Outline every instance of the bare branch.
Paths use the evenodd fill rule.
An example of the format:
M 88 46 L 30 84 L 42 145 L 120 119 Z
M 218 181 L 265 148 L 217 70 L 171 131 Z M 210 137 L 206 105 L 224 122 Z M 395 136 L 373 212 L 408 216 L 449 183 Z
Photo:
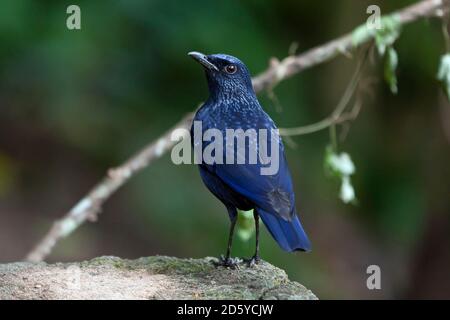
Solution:
M 105 177 L 82 199 L 61 219 L 55 222 L 50 230 L 33 251 L 27 255 L 26 260 L 34 262 L 42 261 L 49 254 L 56 243 L 62 238 L 66 237 L 79 227 L 85 220 L 95 221 L 99 213 L 104 202 L 133 175 L 147 166 L 170 150 L 174 144 L 170 139 L 172 131 L 177 128 L 189 128 L 194 114 L 190 113 L 185 116 L 181 121 L 157 140 L 148 145 L 119 167 L 110 169 Z
M 131 177 L 160 157 L 174 146 L 176 142 L 170 140 L 172 130 L 179 128 L 189 129 L 192 119 L 192 114 L 188 114 L 176 125 L 157 140 L 153 142 L 116 169 L 110 169 L 105 177 L 61 219 L 55 222 L 47 234 L 27 256 L 26 261 L 43 261 L 59 240 L 69 235 L 87 220 L 95 220 L 104 202 Z M 306 69 L 330 60 L 340 54 L 354 50 L 351 33 L 320 46 L 311 49 L 301 54 L 287 57 L 281 61 L 272 59 L 268 69 L 254 78 L 252 83 L 257 93 L 274 87 L 280 82 Z M 422 17 L 443 16 L 443 12 L 448 9 L 449 0 L 424 0 L 394 13 L 402 25 L 415 21 Z M 367 43 L 373 38 L 369 33 L 359 44 Z M 321 126 L 328 125 L 322 123 Z

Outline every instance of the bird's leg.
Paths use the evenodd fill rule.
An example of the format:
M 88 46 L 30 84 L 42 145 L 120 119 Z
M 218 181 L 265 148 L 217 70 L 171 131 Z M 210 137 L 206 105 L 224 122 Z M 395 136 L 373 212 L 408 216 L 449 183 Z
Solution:
M 227 249 L 226 253 L 225 260 L 230 260 L 231 256 L 231 251 L 233 239 L 234 230 L 237 220 L 237 216 L 233 217 L 232 219 L 229 234 Z
M 252 258 L 247 260 L 249 267 L 252 267 L 260 262 L 259 249 L 259 216 L 255 209 L 253 214 L 254 216 L 255 223 L 256 239 L 256 244 L 255 253 Z
M 229 234 L 227 249 L 225 257 L 222 255 L 219 260 L 219 262 L 215 265 L 229 267 L 234 269 L 238 267 L 239 259 L 235 259 L 231 258 L 231 251 L 234 232 L 235 227 L 237 220 L 237 214 L 233 215 L 230 215 L 231 220 L 231 224 Z

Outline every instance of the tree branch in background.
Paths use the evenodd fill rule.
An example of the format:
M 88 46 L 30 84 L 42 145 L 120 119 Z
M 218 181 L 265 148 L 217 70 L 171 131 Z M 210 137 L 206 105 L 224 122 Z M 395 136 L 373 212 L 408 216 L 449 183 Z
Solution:
M 266 89 L 272 88 L 281 81 L 286 79 L 306 69 L 330 60 L 340 54 L 348 52 L 353 50 L 355 45 L 352 32 L 339 38 L 295 56 L 290 56 L 282 60 L 281 62 L 274 58 L 271 62 L 269 69 L 255 77 L 253 81 L 254 87 L 257 92 Z M 424 17 L 443 17 L 448 8 L 449 0 L 425 0 L 388 15 L 391 17 L 395 17 L 400 25 L 404 25 L 412 22 Z M 359 40 L 358 45 L 369 42 L 373 37 L 373 34 L 367 30 L 365 36 Z
M 156 141 L 151 143 L 118 168 L 109 170 L 107 175 L 81 200 L 61 219 L 55 222 L 47 234 L 27 256 L 26 260 L 35 262 L 44 260 L 51 252 L 56 243 L 61 239 L 69 235 L 87 220 L 92 221 L 96 220 L 104 202 L 119 188 L 135 174 L 159 158 L 174 146 L 177 142 L 171 141 L 170 137 L 173 130 L 179 128 L 189 128 L 192 121 L 192 112 L 184 117 L 181 121 L 168 131 Z M 353 32 L 320 46 L 311 49 L 301 54 L 289 56 L 281 61 L 273 58 L 267 70 L 253 78 L 253 85 L 256 92 L 272 89 L 280 82 L 306 69 L 330 60 L 340 54 L 348 52 L 372 40 L 374 34 L 367 29 L 363 36 L 359 38 L 357 44 L 353 40 Z M 402 25 L 415 21 L 423 17 L 431 17 L 435 16 L 442 17 L 448 8 L 449 0 L 424 0 L 394 13 L 389 16 L 396 18 L 398 23 Z M 334 123 L 317 123 L 313 126 L 326 127 Z M 303 127 L 304 132 L 312 129 Z M 300 128 L 296 128 L 298 133 Z
M 139 171 L 146 167 L 171 149 L 174 144 L 170 139 L 172 131 L 177 128 L 188 128 L 192 122 L 193 114 L 189 113 L 178 123 L 172 129 L 168 131 L 156 141 L 148 145 L 119 167 L 110 169 L 105 177 L 61 219 L 55 222 L 49 231 L 32 252 L 27 255 L 26 260 L 34 262 L 42 261 L 50 253 L 52 249 L 59 240 L 69 235 L 87 220 L 92 221 L 96 221 L 98 215 L 101 211 L 103 203 L 119 188 L 130 178 Z

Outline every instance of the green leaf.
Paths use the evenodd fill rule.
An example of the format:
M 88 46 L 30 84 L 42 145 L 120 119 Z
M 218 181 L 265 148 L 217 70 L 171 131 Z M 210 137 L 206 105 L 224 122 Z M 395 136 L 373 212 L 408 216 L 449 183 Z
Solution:
M 398 15 L 390 15 L 381 18 L 381 26 L 379 29 L 369 28 L 367 24 L 362 25 L 354 30 L 352 34 L 352 42 L 355 47 L 368 40 L 368 38 L 373 37 L 375 41 L 376 48 L 380 56 L 385 58 L 384 73 L 384 77 L 389 86 L 392 93 L 396 94 L 398 90 L 396 74 L 395 72 L 398 64 L 398 57 L 397 53 L 393 47 L 393 45 L 400 35 L 401 31 L 401 24 Z
M 368 28 L 366 24 L 365 24 L 356 28 L 352 33 L 352 43 L 353 47 L 357 47 L 361 44 L 369 40 L 369 38 L 373 37 L 375 34 L 375 29 L 372 29 Z
M 401 29 L 401 25 L 397 16 L 388 16 L 381 19 L 381 28 L 376 30 L 375 39 L 375 43 L 377 47 L 379 55 L 384 57 L 387 48 L 391 47 L 400 35 Z
M 398 90 L 397 83 L 396 70 L 398 63 L 398 56 L 396 50 L 391 46 L 389 46 L 387 50 L 385 58 L 384 71 L 384 76 L 385 80 L 389 86 L 391 91 L 393 94 L 397 94 Z
M 326 150 L 325 163 L 325 168 L 327 168 L 332 175 L 340 178 L 354 174 L 355 170 L 354 162 L 353 163 L 349 154 L 344 152 L 339 154 L 335 153 L 329 146 Z
M 356 201 L 355 191 L 349 176 L 344 176 L 341 182 L 340 195 L 340 199 L 345 203 L 355 203 Z
M 445 92 L 448 98 L 450 99 L 450 53 L 447 53 L 441 57 L 438 73 L 437 75 L 437 79 L 441 81 Z
M 355 166 L 349 154 L 344 152 L 337 154 L 331 146 L 327 146 L 325 154 L 324 164 L 325 170 L 329 175 L 336 178 L 340 180 L 341 184 L 340 188 L 339 197 L 345 204 L 349 203 L 356 204 L 356 199 L 355 192 L 354 188 L 351 183 L 350 176 L 355 173 Z
M 355 29 L 352 33 L 352 43 L 353 47 L 357 47 L 371 38 L 375 38 L 375 42 L 377 46 L 379 52 L 381 56 L 383 56 L 386 48 L 394 43 L 400 34 L 401 30 L 401 24 L 398 15 L 389 15 L 381 18 L 381 27 L 378 29 L 370 28 L 367 23 L 361 25 Z
M 393 45 L 400 35 L 401 31 L 401 25 L 399 21 L 398 16 L 394 15 L 392 16 L 386 16 L 381 19 L 381 29 L 376 30 L 375 39 L 375 43 L 380 57 L 384 57 L 384 76 L 385 80 L 389 86 L 392 93 L 395 94 L 399 91 L 398 90 L 396 72 L 395 73 L 398 63 L 398 56 L 396 51 L 393 47 Z

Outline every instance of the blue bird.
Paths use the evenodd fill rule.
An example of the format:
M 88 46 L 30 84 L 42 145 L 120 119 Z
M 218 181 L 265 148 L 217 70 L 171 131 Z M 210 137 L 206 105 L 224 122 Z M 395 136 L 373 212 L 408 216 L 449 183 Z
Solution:
M 210 129 L 219 130 L 225 138 L 222 153 L 224 159 L 226 154 L 232 151 L 234 163 L 226 163 L 220 160 L 213 163 L 200 162 L 199 167 L 201 178 L 206 186 L 225 206 L 228 212 L 231 223 L 226 255 L 221 257 L 219 264 L 228 267 L 236 267 L 237 259 L 231 258 L 231 250 L 234 230 L 237 219 L 238 209 L 247 211 L 253 209 L 256 233 L 256 247 L 254 255 L 248 262 L 251 267 L 260 261 L 259 250 L 259 218 L 261 218 L 269 232 L 283 250 L 290 252 L 297 251 L 309 251 L 311 247 L 310 242 L 300 222 L 295 207 L 295 199 L 291 177 L 285 156 L 283 143 L 274 131 L 276 127 L 273 121 L 260 105 L 253 88 L 249 71 L 242 61 L 232 56 L 223 54 L 204 55 L 198 52 L 191 52 L 187 54 L 201 64 L 205 70 L 209 91 L 209 97 L 196 113 L 193 121 L 201 124 L 202 134 Z M 255 149 L 258 154 L 258 163 L 249 163 L 249 151 L 243 155 L 244 163 L 237 163 L 238 158 L 242 155 L 242 150 L 228 141 L 227 129 L 242 130 L 255 129 L 258 133 L 257 137 L 260 138 L 260 128 L 269 131 L 268 140 L 276 139 L 275 150 L 268 146 L 267 153 L 279 152 L 278 171 L 270 174 L 261 174 L 261 169 L 268 165 L 261 161 L 261 148 L 254 136 L 246 136 L 245 147 L 250 151 Z M 209 145 L 200 139 L 207 140 L 200 136 L 195 136 L 194 123 L 191 129 L 191 140 L 195 150 L 196 145 L 200 144 L 203 152 Z

